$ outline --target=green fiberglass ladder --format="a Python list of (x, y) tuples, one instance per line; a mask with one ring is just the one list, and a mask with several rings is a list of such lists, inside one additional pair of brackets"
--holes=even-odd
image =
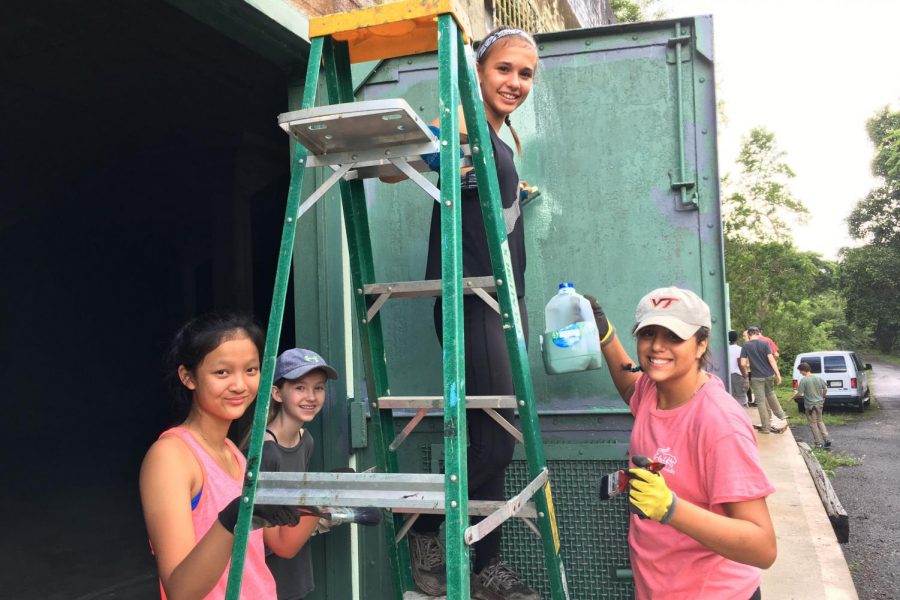
[[(405, 535), (420, 513), (445, 513), (448, 600), (469, 599), (469, 547), (509, 518), (520, 517), (540, 536), (552, 600), (569, 598), (527, 356), (512, 274), (491, 141), (476, 78), (474, 58), (454, 0), (408, 0), (311, 20), (311, 45), (301, 110), (279, 116), (279, 124), (297, 140), (259, 389), (271, 390), (298, 219), (335, 184), (339, 184), (348, 242), (351, 273), (374, 432), (377, 473), (259, 473), (269, 394), (261, 393), (256, 404), (226, 598), (238, 599), (254, 503), (295, 505), (374, 506), (391, 511), (384, 525), (397, 599), (415, 588)], [(380, 283), (375, 280), (363, 179), (401, 174), (415, 182), (441, 206), (442, 280)], [(388, 298), (443, 295), (443, 397), (391, 397), (388, 385), (379, 310)], [(428, 52), (438, 49), (441, 135), (437, 139), (404, 100), (354, 101), (350, 63)], [(525, 446), (530, 482), (509, 501), (472, 501), (468, 500), (466, 409), (484, 409)], [(465, 293), (477, 294), (501, 314), (514, 379), (515, 396), (464, 397), (463, 299)], [(470, 163), (475, 169), (494, 277), (462, 278), (460, 167)], [(444, 474), (400, 474), (396, 450), (430, 409), (444, 409)], [(305, 169), (311, 167), (327, 167), (333, 173), (301, 204), (301, 190)], [(440, 191), (420, 173), (429, 170), (419, 155), (440, 151)], [(313, 106), (323, 60), (330, 106)], [(412, 409), (418, 412), (399, 433), (394, 428), (393, 409)], [(460, 159), (459, 112), (461, 102), (470, 142)], [(516, 408), (520, 414), (521, 432), (497, 413), (497, 408)], [(486, 517), (470, 526), (470, 515)]]

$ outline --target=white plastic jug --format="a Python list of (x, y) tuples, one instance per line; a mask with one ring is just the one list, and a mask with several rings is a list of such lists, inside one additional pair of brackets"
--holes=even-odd
[(589, 301), (576, 292), (573, 282), (560, 283), (558, 293), (550, 299), (545, 308), (545, 332), (540, 339), (545, 369), (548, 374), (556, 374), (576, 372), (600, 368), (602, 364), (602, 354), (598, 332)]

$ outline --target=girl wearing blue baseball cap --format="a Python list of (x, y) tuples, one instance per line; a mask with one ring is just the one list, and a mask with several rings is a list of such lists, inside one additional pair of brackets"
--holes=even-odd
[(775, 491), (762, 469), (753, 428), (748, 416), (727, 392), (721, 380), (703, 369), (708, 360), (711, 323), (709, 306), (692, 291), (675, 287), (655, 289), (639, 301), (633, 333), (637, 341), (638, 369), (622, 345), (597, 300), (589, 296), (601, 339), (608, 338), (601, 347), (613, 382), (635, 417), (630, 443), (630, 456), (646, 456), (661, 468), (658, 474), (642, 467), (629, 469), (631, 517), (629, 543), (637, 599), (760, 599), (760, 568), (768, 568), (776, 558), (776, 540), (765, 498)]
[[(295, 348), (284, 352), (277, 359), (266, 431), (263, 445), (260, 471), (265, 472), (305, 472), (314, 449), (314, 438), (304, 427), (320, 412), (325, 402), (327, 380), (338, 378), (337, 372), (318, 354), (311, 350)], [(302, 520), (296, 527), (278, 527), (265, 537), (266, 546), (273, 552), (266, 557), (266, 563), (274, 575), (278, 600), (297, 600), (307, 597), (314, 589), (311, 551), (306, 542), (315, 533), (326, 529), (327, 525), (316, 518)]]

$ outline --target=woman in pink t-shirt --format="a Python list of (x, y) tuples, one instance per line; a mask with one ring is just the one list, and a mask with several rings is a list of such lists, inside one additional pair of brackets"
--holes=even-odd
[[(216, 600), (224, 598), (246, 462), (234, 444), (227, 437), (230, 424), (243, 414), (256, 397), (260, 378), (260, 357), (264, 340), (261, 330), (249, 319), (234, 315), (207, 315), (191, 320), (176, 335), (170, 354), (179, 394), (188, 406), (187, 415), (181, 424), (164, 432), (148, 451), (141, 467), (140, 490), (145, 520), (152, 549), (156, 556), (162, 598), (201, 598)], [(276, 599), (275, 581), (265, 564), (262, 531), (251, 532), (244, 568), (241, 597), (256, 600)], [(290, 525), (292, 529), (315, 527), (317, 517), (305, 517), (300, 525), (299, 507), (256, 505), (253, 516), (261, 517), (272, 534), (280, 530), (273, 525)]]
[(659, 475), (643, 468), (628, 469), (631, 477), (629, 499), (633, 514), (630, 522), (629, 541), (636, 596), (640, 600), (737, 599), (759, 598), (760, 568), (768, 568), (776, 558), (776, 540), (765, 498), (775, 491), (762, 470), (751, 422), (740, 406), (735, 403), (719, 379), (705, 371), (711, 325), (709, 306), (692, 291), (669, 286), (649, 292), (637, 305), (634, 332), (637, 339), (638, 369), (623, 347), (597, 301), (590, 297), (612, 381), (635, 417), (630, 443), (631, 456), (644, 456), (663, 465)]

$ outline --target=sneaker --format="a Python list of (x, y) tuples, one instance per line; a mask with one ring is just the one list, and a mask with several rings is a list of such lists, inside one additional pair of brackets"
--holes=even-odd
[(437, 534), (420, 533), (410, 530), (408, 534), (413, 580), (422, 592), (431, 596), (441, 596), (446, 594), (446, 568), (445, 551), (441, 545)]
[(771, 429), (767, 428), (759, 428), (758, 431), (758, 433), (763, 434), (769, 434), (771, 433)]
[(830, 450), (832, 444), (830, 440), (825, 440), (823, 447), (827, 450)]
[(479, 573), (472, 578), (471, 595), (472, 600), (541, 600), (541, 596), (521, 580), (518, 574), (507, 565), (498, 559), (495, 559)]

